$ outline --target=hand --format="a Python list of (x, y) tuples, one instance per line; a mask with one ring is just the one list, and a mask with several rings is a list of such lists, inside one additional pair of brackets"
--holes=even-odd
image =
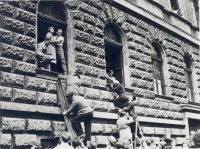
[(66, 114), (67, 116), (67, 111), (64, 111), (62, 114), (65, 116)]

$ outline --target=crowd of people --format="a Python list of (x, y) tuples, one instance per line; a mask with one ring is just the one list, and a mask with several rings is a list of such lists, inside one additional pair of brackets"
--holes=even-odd
[[(76, 133), (77, 137), (72, 139), (69, 132), (65, 132), (60, 136), (55, 136), (53, 140), (54, 144), (54, 149), (72, 149), (78, 147), (84, 149), (95, 149), (97, 146), (96, 142), (91, 140), (91, 128), (93, 116), (93, 110), (87, 101), (85, 101), (83, 97), (79, 95), (79, 92), (81, 83), (79, 75), (76, 74), (71, 77), (73, 78), (68, 77), (66, 93), (66, 97), (70, 105), (67, 111), (63, 111), (63, 115), (71, 116), (72, 125)], [(133, 139), (137, 139), (140, 145), (137, 149), (163, 149), (166, 143), (162, 141), (154, 146), (152, 147), (153, 142), (143, 138), (133, 138), (132, 131), (130, 125), (135, 122), (135, 119), (137, 116), (134, 111), (134, 102), (137, 98), (133, 90), (132, 95), (132, 99), (129, 99), (123, 86), (113, 75), (113, 71), (111, 69), (106, 76), (107, 80), (107, 87), (110, 91), (114, 91), (119, 96), (113, 100), (114, 105), (118, 108), (118, 112), (119, 118), (116, 122), (119, 133), (119, 138), (117, 139), (113, 136), (108, 137), (107, 145), (104, 149), (133, 149)], [(53, 36), (54, 30), (52, 26), (48, 28), (49, 31), (46, 36), (45, 41), (39, 43), (36, 52), (37, 55), (39, 68), (44, 69), (48, 69), (49, 65), (51, 65), (51, 69), (55, 70), (57, 61), (56, 58), (59, 58), (63, 71), (66, 76), (67, 70), (63, 49), (63, 45), (64, 39), (61, 35), (62, 33), (62, 29), (58, 29), (56, 36)], [(81, 122), (84, 122), (85, 134), (83, 131), (81, 126)], [(187, 143), (184, 147), (183, 149), (186, 149)], [(200, 138), (198, 134), (196, 138)], [(36, 145), (31, 148), (34, 149)]]

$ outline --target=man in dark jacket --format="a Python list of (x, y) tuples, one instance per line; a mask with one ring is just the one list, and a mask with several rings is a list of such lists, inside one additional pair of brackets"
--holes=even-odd
[(81, 122), (84, 122), (85, 132), (85, 136), (87, 143), (88, 146), (91, 139), (91, 121), (93, 117), (93, 109), (91, 108), (89, 104), (83, 97), (79, 96), (74, 92), (71, 92), (66, 95), (66, 96), (70, 104), (71, 103), (72, 103), (69, 109), (68, 110), (63, 112), (63, 115), (69, 115), (72, 111), (75, 115), (75, 118), (72, 119), (72, 125), (74, 129), (76, 132), (77, 136), (81, 136), (83, 133), (83, 132), (80, 121)]

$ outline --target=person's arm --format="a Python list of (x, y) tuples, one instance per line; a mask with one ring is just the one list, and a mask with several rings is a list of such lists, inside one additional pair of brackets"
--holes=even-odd
[(116, 87), (114, 87), (110, 88), (114, 91), (118, 90), (122, 88), (120, 84), (116, 84)]
[(78, 103), (77, 104), (76, 100), (73, 100), (73, 101), (69, 109), (66, 111), (65, 115), (66, 115), (70, 114), (73, 110), (75, 107), (76, 109), (76, 107)]
[(40, 56), (43, 56), (46, 55), (42, 52), (44, 48), (42, 44), (38, 44), (36, 52), (36, 54)]
[(55, 36), (53, 40), (54, 43), (61, 43), (63, 40), (64, 42), (64, 38), (57, 39), (56, 36)]

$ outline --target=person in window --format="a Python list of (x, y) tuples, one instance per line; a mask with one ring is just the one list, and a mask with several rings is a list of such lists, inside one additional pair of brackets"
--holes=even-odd
[(129, 101), (129, 98), (126, 94), (124, 87), (123, 88), (122, 84), (120, 84), (118, 80), (114, 79), (110, 79), (110, 83), (111, 85), (109, 86), (110, 90), (115, 91), (119, 96), (118, 98), (114, 99), (113, 103), (114, 103), (115, 106), (122, 109), (126, 106)]
[(49, 44), (51, 40), (50, 38), (45, 38), (45, 41), (42, 42), (37, 45), (36, 55), (38, 62), (38, 67), (41, 69), (49, 69), (49, 66), (52, 60), (55, 60), (55, 58), (50, 55), (52, 54), (47, 54), (47, 47)]
[(62, 33), (62, 29), (58, 29), (58, 31), (56, 33), (57, 35), (53, 37), (53, 42), (55, 43), (56, 51), (57, 56), (59, 61), (61, 62), (61, 66), (64, 74), (67, 74), (67, 68), (65, 59), (64, 54), (63, 48), (64, 38), (62, 35), (61, 37)]
[(108, 137), (108, 141), (107, 145), (105, 149), (115, 149), (116, 147), (116, 143), (117, 141), (115, 137), (111, 135), (111, 136)]
[(82, 97), (77, 95), (77, 93), (72, 91), (73, 92), (68, 93), (66, 96), (70, 104), (71, 103), (72, 103), (69, 109), (68, 110), (63, 112), (63, 115), (69, 115), (71, 112), (76, 113), (77, 113), (75, 117), (75, 118), (72, 119), (72, 125), (74, 129), (76, 132), (77, 136), (81, 137), (83, 134), (83, 132), (80, 121), (81, 122), (84, 122), (85, 132), (85, 137), (87, 144), (88, 147), (91, 139), (91, 123), (93, 116), (93, 110), (90, 106), (88, 102)]
[(56, 71), (56, 51), (53, 39), (54, 27), (52, 26), (51, 25), (48, 29), (49, 32), (46, 34), (46, 38), (50, 39), (51, 40), (49, 45), (47, 47), (47, 54), (51, 54), (52, 57), (54, 57), (54, 60), (52, 60), (50, 66), (51, 66), (51, 70), (54, 71)]

